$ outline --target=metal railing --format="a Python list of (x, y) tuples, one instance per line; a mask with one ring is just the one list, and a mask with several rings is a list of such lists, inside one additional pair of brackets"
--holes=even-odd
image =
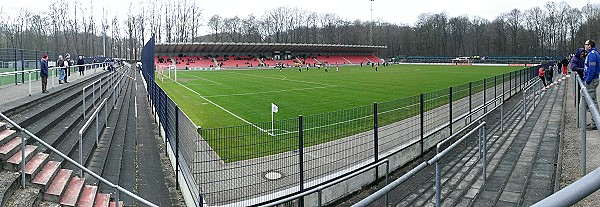
[[(132, 193), (125, 189), (106, 180), (75, 161), (62, 153), (32, 133), (27, 130), (28, 129), (23, 128), (0, 112), (0, 118), (5, 120), (20, 131), (26, 133), (29, 137), (33, 139), (68, 162), (72, 164), (86, 173), (97, 179), (101, 182), (117, 190), (117, 192), (121, 192), (144, 204), (148, 206), (156, 207), (158, 206)], [(22, 135), (21, 149), (22, 153), (22, 160), (21, 164), (22, 168), (21, 171), (22, 179), (22, 185), (24, 189), (26, 187), (25, 180), (25, 161), (24, 157), (25, 139)], [(118, 207), (118, 193), (117, 193), (116, 202)]]
[[(104, 98), (103, 100), (78, 132), (80, 138), (79, 141), (79, 156), (80, 164), (83, 165), (83, 158), (82, 154), (83, 146), (83, 135), (84, 133), (90, 125), (93, 119), (94, 120), (95, 119), (96, 132), (95, 135), (96, 141), (96, 145), (98, 144), (99, 140), (99, 123), (98, 116), (103, 106), (105, 110), (105, 125), (107, 128), (108, 114), (108, 109), (106, 105), (107, 101), (108, 98)], [(80, 176), (83, 177), (83, 172), (84, 171), (80, 170)]]
[[(439, 165), (439, 161), (451, 151), (481, 128), (483, 129), (483, 137), (485, 134), (485, 128), (486, 122), (482, 122), (471, 130), (465, 135), (455, 142), (450, 146), (442, 151), (437, 153), (434, 157), (429, 160), (423, 162), (393, 182), (387, 185), (383, 188), (372, 194), (366, 198), (357, 203), (351, 206), (356, 207), (366, 206), (375, 201), (379, 198), (383, 196), (387, 196), (389, 192), (397, 187), (408, 179), (427, 167), (433, 165), (435, 162), (436, 168), (436, 206), (440, 206), (441, 182), (440, 180), (441, 176), (441, 170)], [(485, 158), (486, 156), (486, 152), (483, 155), (483, 170), (485, 171), (486, 162)], [(449, 137), (445, 140), (451, 139), (459, 133), (459, 132)], [(480, 137), (479, 147), (483, 147), (482, 146)], [(438, 151), (441, 145), (439, 143), (437, 149)], [(486, 178), (484, 172), (484, 183)], [(485, 152), (485, 144), (483, 145), (484, 151)], [(483, 142), (485, 143), (485, 136)], [(467, 127), (463, 128), (466, 129)]]
[[(28, 73), (29, 94), (30, 97), (32, 94), (32, 78), (31, 74), (33, 73), (37, 73), (37, 70), (24, 70), (26, 71), (22, 71), (8, 72), (0, 73), (0, 80), (4, 80), (3, 76), (4, 77), (21, 74), (26, 73)], [(2, 83), (0, 83), (0, 86), (4, 84)]]
[[(322, 207), (322, 191), (325, 189), (342, 182), (357, 176), (363, 173), (379, 166), (383, 164), (386, 164), (385, 183), (388, 184), (389, 170), (389, 159), (383, 159), (375, 163), (370, 164), (363, 168), (359, 170), (345, 176), (336, 179), (323, 185), (317, 187), (310, 190), (305, 191), (299, 194), (274, 202), (266, 204), (259, 206), (266, 207), (275, 206), (283, 204), (298, 199), (316, 192), (318, 193), (318, 207)], [(387, 202), (387, 194), (386, 197)]]
[[(582, 103), (578, 105), (580, 116), (581, 116), (579, 120), (581, 129), (581, 158), (580, 162), (581, 172), (584, 176), (573, 183), (533, 205), (534, 207), (559, 206), (571, 206), (598, 190), (600, 187), (600, 167), (586, 175), (586, 107), (588, 108), (592, 117), (591, 117), (595, 123), (600, 123), (600, 113), (597, 105), (593, 101), (593, 99), (587, 90), (586, 86), (578, 76), (576, 73), (572, 73), (576, 82), (574, 90), (579, 91), (582, 96), (581, 101)], [(595, 130), (600, 133), (599, 129)]]

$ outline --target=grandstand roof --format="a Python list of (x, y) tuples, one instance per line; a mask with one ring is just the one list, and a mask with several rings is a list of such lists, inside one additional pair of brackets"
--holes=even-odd
[(271, 53), (277, 51), (283, 52), (288, 51), (298, 53), (296, 52), (315, 53), (374, 53), (381, 49), (386, 49), (388, 46), (346, 45), (320, 44), (298, 44), (276, 43), (225, 43), (198, 42), (194, 43), (156, 43), (155, 48), (155, 53)]

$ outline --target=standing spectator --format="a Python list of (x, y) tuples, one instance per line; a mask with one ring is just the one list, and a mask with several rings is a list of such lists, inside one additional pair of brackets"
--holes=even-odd
[(42, 83), (42, 93), (48, 93), (47, 88), (48, 69), (48, 56), (47, 54), (43, 54), (43, 58), (40, 61), (41, 68), (40, 71), (40, 75)]
[(59, 55), (57, 62), (58, 69), (59, 73), (59, 84), (63, 84), (65, 77), (65, 66), (64, 62), (65, 62), (62, 55)]
[[(583, 48), (578, 48), (578, 49), (575, 54), (571, 59), (570, 64), (569, 62), (569, 67), (572, 71), (576, 72), (579, 77), (583, 82), (584, 78), (584, 74), (585, 60), (587, 53), (585, 49)], [(577, 96), (577, 102), (579, 102), (581, 97), (582, 96)]]
[(547, 71), (545, 73), (547, 80), (547, 84), (550, 85), (553, 83), (553, 75), (555, 70), (553, 69), (558, 66), (554, 65), (550, 65), (547, 69)]
[(562, 63), (562, 71), (563, 75), (566, 75), (567, 73), (567, 67), (569, 63), (569, 60), (567, 58), (566, 56), (565, 59), (564, 57), (561, 63)]
[(546, 81), (545, 75), (545, 71), (543, 67), (540, 67), (538, 71), (538, 75), (539, 77), (542, 81), (544, 85), (545, 88), (547, 86)]
[(66, 53), (65, 58), (64, 64), (66, 71), (66, 73), (64, 77), (64, 83), (68, 83), (67, 78), (68, 80), (68, 76), (70, 76), (70, 66), (72, 65), (70, 61), (71, 61), (70, 56), (70, 54), (68, 53)]
[[(587, 40), (584, 45), (584, 48), (589, 52), (585, 60), (584, 67), (585, 68), (584, 75), (584, 79), (588, 93), (589, 93), (593, 100), (595, 108), (598, 108), (597, 96), (596, 92), (599, 82), (599, 76), (600, 56), (593, 40)], [(596, 130), (597, 128), (596, 124), (592, 118), (592, 123), (586, 129), (592, 130)], [(589, 104), (586, 104), (587, 107)]]
[(572, 57), (569, 65), (571, 70), (577, 73), (581, 79), (582, 80), (584, 80), (584, 74), (585, 60), (587, 53), (587, 51), (583, 48), (578, 48), (578, 49), (573, 57)]
[(84, 75), (85, 66), (83, 65), (85, 64), (83, 58), (83, 56), (79, 56), (78, 59), (77, 63), (78, 67), (79, 75)]

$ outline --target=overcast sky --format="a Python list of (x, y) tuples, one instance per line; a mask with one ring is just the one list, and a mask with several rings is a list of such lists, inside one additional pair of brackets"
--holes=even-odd
[[(257, 0), (253, 1), (243, 0), (230, 1), (224, 0), (196, 0), (198, 4), (203, 10), (202, 19), (207, 20), (212, 16), (217, 14), (223, 17), (232, 17), (236, 15), (242, 19), (251, 13), (258, 17), (268, 10), (279, 7), (295, 7), (320, 13), (333, 13), (344, 19), (368, 21), (371, 17), (371, 2), (373, 6), (373, 20), (381, 19), (390, 23), (414, 25), (420, 13), (439, 13), (446, 11), (450, 17), (465, 15), (470, 17), (477, 16), (490, 20), (515, 8), (523, 11), (536, 6), (543, 7), (550, 0), (496, 0), (492, 1), (482, 0), (414, 0), (410, 1), (400, 0), (376, 0), (372, 2), (368, 0)], [(94, 0), (95, 4), (94, 9), (98, 16), (102, 16), (102, 1), (112, 19), (115, 12), (124, 13), (128, 11), (130, 2), (134, 2), (134, 9), (139, 8), (141, 0)], [(10, 12), (19, 7), (28, 7), (35, 11), (48, 10), (49, 6), (54, 0), (0, 0), (3, 12)], [(567, 3), (572, 7), (580, 9), (588, 3), (599, 4), (600, 0), (568, 0)], [(90, 5), (91, 0), (78, 0), (85, 5)], [(557, 3), (562, 1), (554, 1)]]

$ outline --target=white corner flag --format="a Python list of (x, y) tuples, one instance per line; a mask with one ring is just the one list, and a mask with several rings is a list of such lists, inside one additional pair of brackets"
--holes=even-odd
[(273, 103), (272, 104), (272, 120), (271, 124), (272, 122), (272, 127), (271, 132), (275, 131), (274, 130), (274, 113), (277, 113), (278, 111), (278, 106)]

